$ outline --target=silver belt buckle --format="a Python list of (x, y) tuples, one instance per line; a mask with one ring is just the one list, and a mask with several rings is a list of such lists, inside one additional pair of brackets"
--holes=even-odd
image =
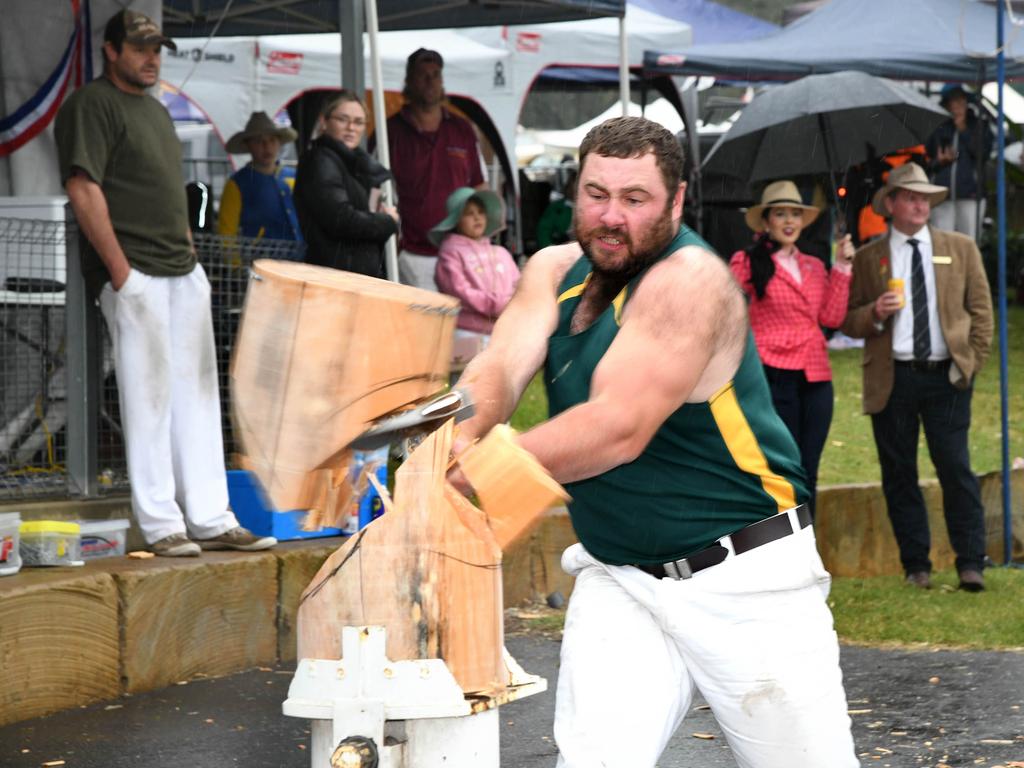
[(691, 578), (693, 573), (687, 560), (685, 558), (680, 560), (668, 562), (663, 566), (667, 575), (674, 580), (682, 580)]

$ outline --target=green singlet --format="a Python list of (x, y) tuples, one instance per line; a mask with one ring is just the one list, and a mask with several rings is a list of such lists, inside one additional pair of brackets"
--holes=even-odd
[[(708, 546), (718, 538), (807, 500), (798, 448), (775, 411), (752, 336), (749, 331), (745, 351), (735, 377), (706, 402), (685, 404), (666, 419), (638, 459), (601, 474), (566, 486), (573, 499), (568, 508), (579, 539), (591, 554), (609, 564), (653, 564), (678, 559)], [(589, 399), (592, 374), (618, 332), (622, 310), (644, 273), (633, 279), (590, 327), (577, 334), (569, 334), (570, 321), (592, 266), (583, 255), (568, 272), (559, 289), (559, 323), (550, 340), (544, 375), (551, 417)], [(712, 251), (705, 241), (684, 225), (658, 260), (689, 244)]]

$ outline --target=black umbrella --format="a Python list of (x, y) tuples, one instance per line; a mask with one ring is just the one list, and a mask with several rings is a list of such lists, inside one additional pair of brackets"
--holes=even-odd
[(746, 106), (733, 126), (713, 147), (704, 164), (705, 171), (737, 177), (751, 182), (841, 171), (883, 154), (922, 143), (949, 114), (915, 90), (890, 80), (854, 71), (805, 76), (805, 78), (762, 92)]

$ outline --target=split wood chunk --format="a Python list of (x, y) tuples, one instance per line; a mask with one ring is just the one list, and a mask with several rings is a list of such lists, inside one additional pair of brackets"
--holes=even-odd
[(397, 472), (393, 502), (385, 499), (385, 514), (352, 537), (328, 559), (302, 596), (298, 616), (298, 658), (338, 659), (341, 652), (341, 633), (344, 626), (383, 625), (387, 632), (387, 657), (394, 660), (443, 658), (464, 692), (490, 695), (505, 688), (508, 674), (503, 661), (503, 635), (501, 553), (487, 527), (482, 513), (448, 486), (445, 477), (453, 429), (450, 421), (426, 438)]
[(231, 368), (233, 419), (245, 455), (241, 465), (255, 473), (277, 509), (318, 508), (329, 521), (340, 496), (346, 494), (339, 476), (348, 462), (347, 445), (383, 414), (441, 391), (447, 380), (458, 303), (455, 299), (436, 293), (343, 271), (301, 263), (260, 260), (255, 261)]
[(504, 424), (495, 427), (481, 440), (470, 447), (459, 456), (459, 465), (476, 492), (498, 546), (503, 550), (512, 542), (524, 535), (540, 518), (544, 511), (556, 504), (568, 501), (570, 497), (531, 454), (520, 446), (515, 438), (516, 431)]

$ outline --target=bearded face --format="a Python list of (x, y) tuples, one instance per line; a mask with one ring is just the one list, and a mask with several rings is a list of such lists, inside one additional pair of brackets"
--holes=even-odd
[(577, 239), (597, 274), (628, 279), (640, 272), (657, 258), (678, 231), (682, 205), (682, 191), (669, 195), (652, 153), (638, 158), (615, 158), (588, 154), (581, 173), (577, 200), (574, 212), (574, 229)]

